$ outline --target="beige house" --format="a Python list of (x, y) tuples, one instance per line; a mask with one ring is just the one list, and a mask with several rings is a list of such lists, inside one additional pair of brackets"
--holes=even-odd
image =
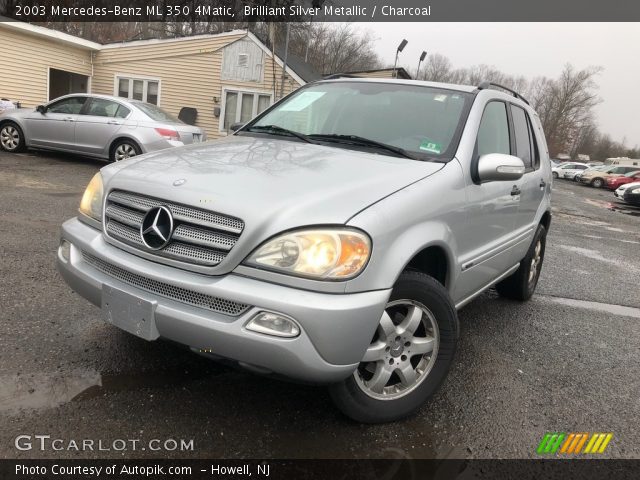
[(288, 64), (283, 87), (282, 82), (283, 61), (275, 55), (252, 33), (240, 30), (213, 35), (204, 35), (172, 39), (135, 41), (103, 45), (52, 30), (20, 22), (0, 22), (0, 97), (20, 102), (23, 107), (33, 107), (68, 93), (92, 93), (113, 95), (155, 103), (176, 116), (183, 107), (195, 108), (197, 112), (197, 125), (205, 129), (210, 138), (225, 135), (232, 123), (247, 121), (279, 98), (281, 90), (286, 94), (316, 78), (308, 68), (300, 68), (298, 73)]

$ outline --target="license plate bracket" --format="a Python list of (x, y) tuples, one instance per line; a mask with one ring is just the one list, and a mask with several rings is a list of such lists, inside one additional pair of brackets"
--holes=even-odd
[(155, 340), (159, 337), (155, 322), (155, 311), (156, 303), (148, 301), (109, 285), (104, 284), (102, 290), (102, 318), (105, 322), (113, 325), (148, 341)]

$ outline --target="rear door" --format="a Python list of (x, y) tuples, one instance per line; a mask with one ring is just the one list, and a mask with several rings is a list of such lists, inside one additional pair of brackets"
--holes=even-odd
[(113, 138), (118, 132), (131, 112), (128, 108), (118, 102), (112, 100), (99, 98), (90, 98), (81, 113), (77, 118), (75, 135), (76, 151), (94, 155), (108, 154), (107, 150)]
[(73, 150), (75, 138), (75, 125), (78, 117), (87, 99), (87, 96), (74, 96), (67, 97), (49, 104), (45, 113), (43, 114), (36, 112), (25, 120), (31, 140), (30, 144), (33, 146), (64, 150)]

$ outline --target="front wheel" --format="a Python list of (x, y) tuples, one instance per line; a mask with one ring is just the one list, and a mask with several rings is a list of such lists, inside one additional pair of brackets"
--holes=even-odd
[(437, 389), (447, 374), (456, 350), (458, 331), (458, 320), (456, 311), (447, 291), (438, 281), (420, 272), (408, 271), (401, 274), (393, 289), (370, 345), (354, 374), (345, 380), (330, 387), (330, 395), (336, 406), (346, 415), (359, 422), (376, 423), (393, 421), (407, 416), (416, 411)]
[(5, 122), (0, 128), (0, 146), (2, 150), (12, 153), (16, 153), (24, 150), (25, 144), (24, 134), (19, 126), (12, 122)]
[(559, 174), (556, 172), (552, 172), (553, 179), (557, 179), (559, 178)]
[(515, 273), (503, 280), (496, 285), (496, 289), (501, 296), (512, 299), (523, 301), (529, 300), (535, 291), (541, 271), (544, 257), (546, 242), (546, 230), (543, 225), (539, 225), (530, 248)]
[(600, 188), (602, 187), (604, 183), (603, 179), (599, 178), (595, 178), (591, 183), (592, 186), (596, 188)]

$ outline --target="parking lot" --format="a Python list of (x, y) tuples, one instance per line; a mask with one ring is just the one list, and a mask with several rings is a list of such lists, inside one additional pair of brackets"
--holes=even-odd
[[(412, 418), (392, 424), (369, 426), (348, 421), (332, 406), (324, 389), (282, 382), (212, 363), (168, 342), (147, 343), (100, 321), (100, 312), (64, 285), (54, 266), (60, 224), (76, 212), (85, 185), (103, 163), (60, 155), (31, 153), (15, 155), (0, 153), (0, 432), (0, 457), (87, 458), (91, 457), (284, 458), (470, 457), (483, 458), (536, 457), (535, 449), (546, 431), (613, 432), (614, 437), (604, 457), (640, 457), (640, 434), (638, 430), (640, 379), (640, 216), (634, 211), (623, 212), (611, 207), (612, 193), (557, 180), (553, 192), (554, 213), (540, 285), (534, 298), (525, 304), (500, 299), (491, 291), (460, 310), (460, 345), (453, 369), (434, 399)], [(103, 439), (108, 445), (115, 439), (140, 439), (143, 445), (151, 439), (194, 439), (192, 451), (20, 451), (14, 447), (14, 437), (23, 434), (65, 439)]]

